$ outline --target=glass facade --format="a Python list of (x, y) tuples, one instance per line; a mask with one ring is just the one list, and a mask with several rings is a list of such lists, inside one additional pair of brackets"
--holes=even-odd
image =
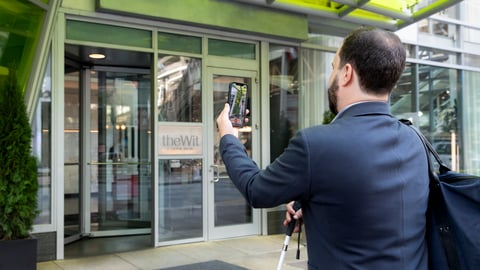
[[(196, 58), (178, 55), (171, 55), (159, 54), (158, 59), (157, 81), (158, 87), (158, 98), (156, 103), (158, 112), (157, 120), (159, 124), (158, 135), (159, 139), (158, 180), (158, 241), (168, 241), (192, 238), (199, 238), (203, 236), (203, 183), (202, 179), (203, 159), (200, 152), (195, 152), (190, 149), (201, 147), (193, 136), (187, 136), (178, 130), (199, 130), (201, 135), (202, 111), (202, 97), (201, 78), (202, 62), (200, 58)], [(170, 39), (181, 40), (175, 50), (193, 51), (191, 46), (184, 46), (186, 37), (175, 35), (168, 35)], [(201, 45), (198, 38), (192, 37), (194, 44)], [(195, 47), (196, 52), (201, 51), (201, 47)], [(164, 41), (162, 48), (166, 47)], [(163, 39), (166, 34), (161, 34)]]
[[(83, 21), (66, 20), (65, 33), (55, 33), (57, 38), (66, 33), (65, 53), (48, 48), (54, 53), (46, 65), (32, 120), (33, 141), (32, 148), (40, 163), (38, 201), (39, 213), (35, 225), (51, 225), (49, 231), (55, 227), (54, 191), (63, 196), (65, 237), (81, 234), (82, 207), (89, 207), (89, 230), (96, 232), (120, 227), (151, 228), (153, 210), (158, 216), (158, 242), (203, 238), (206, 230), (205, 179), (208, 158), (205, 149), (216, 147), (210, 144), (188, 152), (171, 146), (178, 142), (171, 135), (180, 130), (196, 134), (212, 134), (212, 107), (217, 108), (224, 98), (223, 86), (214, 85), (219, 91), (201, 89), (208, 84), (203, 80), (211, 60), (220, 58), (242, 61), (257, 61), (257, 67), (266, 73), (259, 73), (259, 93), (268, 92), (268, 102), (255, 101), (261, 111), (254, 116), (269, 114), (270, 135), (250, 147), (269, 145), (270, 156), (261, 160), (271, 162), (281, 153), (297, 130), (304, 127), (329, 122), (327, 95), (328, 81), (335, 52), (343, 37), (314, 34), (304, 43), (291, 45), (293, 40), (269, 42), (262, 36), (262, 46), (267, 46), (268, 57), (259, 54), (255, 36), (249, 40), (222, 38), (202, 32), (183, 32), (185, 26), (172, 33), (153, 22), (150, 26), (130, 24), (126, 27), (115, 22), (106, 23)], [(406, 29), (405, 44), (408, 54), (407, 65), (390, 99), (392, 113), (399, 118), (410, 118), (425, 133), (446, 163), (456, 170), (480, 175), (480, 95), (477, 90), (480, 80), (479, 2), (474, 0), (466, 0), (459, 4)], [(37, 35), (20, 35), (26, 31), (38, 33), (46, 12), (21, 1), (14, 1), (19, 9), (30, 10), (13, 28), (22, 30), (9, 32), (0, 30), (0, 76), (6, 74), (14, 63), (26, 82), (28, 67), (32, 61)], [(107, 44), (121, 51), (115, 62), (74, 62), (85, 53), (99, 44)], [(64, 142), (62, 168), (53, 168), (52, 132), (61, 132)], [(63, 130), (52, 130), (52, 108), (64, 105)], [(54, 170), (62, 171), (64, 190), (55, 191)], [(64, 80), (63, 100), (52, 99), (54, 86)], [(65, 62), (65, 73), (54, 80), (55, 65), (64, 62), (55, 59), (61, 57)], [(9, 29), (4, 21), (12, 19), (11, 14), (3, 17), (5, 8), (0, 10), (0, 29)], [(152, 182), (157, 179), (157, 205), (153, 205)], [(251, 130), (260, 128), (253, 123), (242, 139), (247, 143), (251, 138)], [(277, 221), (268, 217), (268, 226)], [(84, 94), (87, 88), (90, 93), (87, 100)], [(130, 71), (119, 70), (127, 65)], [(27, 57), (18, 62), (22, 53)], [(96, 47), (108, 51), (108, 46)]]
[(159, 172), (159, 201), (158, 205), (159, 219), (159, 241), (167, 241), (202, 237), (203, 233), (203, 211), (202, 178), (202, 159), (183, 159), (162, 159), (158, 160)]
[(175, 122), (202, 122), (201, 66), (201, 60), (196, 58), (174, 55), (159, 55), (158, 62), (158, 73), (157, 77), (158, 85), (158, 97), (157, 106), (159, 110), (158, 121)]
[(150, 105), (151, 79), (149, 73), (127, 70), (119, 71), (97, 69), (89, 71), (90, 90), (89, 103), (84, 103), (89, 109), (89, 121), (85, 122), (87, 132), (83, 131), (82, 136), (88, 136), (87, 140), (82, 141), (83, 146), (89, 145), (88, 151), (83, 159), (88, 160), (85, 171), (89, 172), (88, 177), (83, 177), (80, 182), (89, 180), (83, 193), (83, 200), (88, 200), (90, 207), (90, 232), (137, 229), (143, 228), (149, 230), (151, 225), (151, 158)]
[(408, 63), (404, 72), (397, 85), (392, 95), (391, 102), (391, 109), (392, 113), (399, 118), (411, 119), (415, 123), (431, 142), (441, 156), (443, 161), (454, 169), (459, 169), (461, 164), (459, 157), (461, 130), (457, 123), (457, 119), (459, 114), (459, 98), (460, 88), (462, 84), (460, 80), (459, 71), (455, 69)]
[(305, 99), (305, 106), (308, 106), (308, 112), (303, 114), (303, 118), (304, 126), (309, 126), (319, 124), (326, 124), (333, 120), (333, 115), (329, 110), (327, 93), (329, 77), (332, 70), (332, 65), (335, 54), (335, 52), (328, 52), (316, 49), (302, 48), (301, 53), (301, 59), (302, 63), (301, 70), (301, 88), (304, 93)]
[[(152, 77), (150, 72), (152, 59), (151, 53), (114, 49), (105, 47), (65, 44), (63, 53), (64, 73), (59, 77), (64, 79), (63, 86), (62, 103), (56, 103), (57, 108), (62, 106), (63, 116), (63, 147), (58, 148), (63, 152), (63, 191), (63, 242), (68, 244), (88, 235), (93, 237), (100, 236), (114, 236), (120, 234), (147, 234), (151, 231), (152, 208), (152, 157), (151, 152), (152, 144), (151, 109)], [(103, 52), (103, 59), (90, 58), (93, 52)]]
[(478, 175), (480, 174), (480, 91), (478, 91), (478, 87), (480, 84), (480, 72), (469, 71), (465, 71), (463, 75), (463, 82), (464, 88), (462, 92), (463, 96), (462, 103), (463, 110), (461, 118), (459, 119), (459, 123), (463, 128), (463, 136), (462, 149), (464, 149), (462, 157), (465, 171)]
[(64, 103), (66, 107), (64, 121), (64, 151), (63, 155), (64, 173), (64, 233), (67, 238), (81, 233), (81, 200), (80, 196), (81, 184), (80, 180), (82, 176), (80, 160), (80, 151), (81, 147), (80, 136), (81, 95), (80, 84), (81, 80), (79, 67), (73, 63), (71, 64), (67, 63), (65, 69), (65, 76)]
[[(400, 31), (400, 35), (418, 29), (418, 37), (416, 42), (408, 42), (406, 46), (409, 58), (413, 59), (407, 66), (392, 96), (392, 111), (396, 116), (412, 119), (434, 146), (441, 157), (452, 169), (468, 173), (478, 174), (479, 170), (478, 157), (480, 153), (476, 143), (478, 135), (476, 114), (477, 110), (475, 85), (478, 81), (480, 63), (479, 58), (480, 41), (475, 33), (479, 31), (477, 14), (480, 9), (479, 3), (475, 1), (465, 1), (460, 4), (452, 7), (405, 29)], [(403, 35), (405, 39), (410, 40), (407, 36)]]
[(290, 139), (298, 129), (299, 125), (298, 120), (299, 89), (298, 80), (299, 69), (298, 68), (298, 48), (278, 45), (270, 45), (269, 62), (270, 78), (269, 76), (270, 90), (269, 88), (270, 96), (270, 160), (272, 161), (281, 154), (288, 144)]
[(51, 151), (51, 147), (52, 143), (51, 138), (51, 120), (52, 116), (51, 112), (52, 102), (52, 74), (51, 57), (49, 57), (45, 71), (41, 88), (41, 93), (38, 99), (34, 116), (33, 115), (32, 130), (33, 135), (32, 142), (32, 150), (33, 154), (38, 160), (38, 176), (39, 186), (37, 198), (37, 206), (39, 213), (34, 223), (37, 224), (52, 224), (52, 174)]

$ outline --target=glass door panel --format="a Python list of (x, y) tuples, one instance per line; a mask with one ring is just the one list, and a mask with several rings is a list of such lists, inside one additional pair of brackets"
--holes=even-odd
[(66, 65), (64, 96), (65, 107), (64, 128), (64, 238), (65, 245), (81, 238), (81, 226), (82, 222), (81, 207), (83, 200), (81, 193), (81, 177), (80, 154), (81, 145), (80, 140), (80, 88), (81, 74), (80, 69), (72, 65)]
[(91, 234), (101, 236), (105, 235), (149, 233), (151, 226), (151, 201), (150, 149), (151, 145), (149, 125), (150, 121), (150, 76), (148, 72), (118, 71), (112, 71), (108, 69), (91, 70), (90, 77), (89, 130), (88, 139), (89, 148), (90, 202), (90, 226)]
[(202, 168), (202, 159), (158, 159), (159, 175), (159, 221), (158, 226), (159, 234), (158, 236), (160, 242), (187, 239), (199, 238), (203, 236), (203, 219)]
[[(155, 103), (158, 107), (157, 125), (158, 181), (157, 197), (158, 196), (157, 234), (159, 242), (178, 241), (201, 239), (204, 235), (204, 222), (205, 212), (204, 208), (203, 153), (203, 118), (202, 63), (201, 59), (176, 55), (158, 54), (157, 99)], [(170, 34), (160, 33), (158, 37), (163, 36), (162, 40), (179, 41), (169, 44), (159, 42), (159, 47), (179, 46), (179, 43), (186, 44), (193, 48), (192, 44), (200, 45), (201, 40), (196, 38), (187, 38)]]
[[(216, 125), (212, 124), (213, 134), (212, 153), (213, 154), (212, 163), (210, 167), (210, 190), (212, 195), (209, 199), (209, 205), (214, 205), (210, 209), (213, 221), (210, 225), (210, 235), (213, 239), (257, 234), (260, 232), (259, 217), (259, 211), (251, 208), (241, 194), (230, 180), (227, 174), (225, 166), (220, 156), (219, 149), (219, 143), (220, 139)], [(230, 82), (235, 82), (246, 83), (249, 87), (248, 94), (247, 107), (253, 116), (256, 110), (252, 110), (252, 98), (255, 98), (256, 88), (254, 81), (256, 76), (256, 72), (215, 68), (209, 68), (209, 78), (211, 78), (211, 88), (213, 91), (213, 110), (215, 118), (222, 109), (227, 100), (228, 86)], [(239, 138), (244, 145), (251, 158), (252, 154), (257, 152), (252, 147), (252, 141), (254, 137), (252, 132), (251, 121), (239, 130)]]

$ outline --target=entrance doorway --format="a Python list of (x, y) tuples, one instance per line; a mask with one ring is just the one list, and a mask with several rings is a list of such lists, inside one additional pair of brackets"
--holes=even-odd
[[(209, 238), (216, 239), (260, 234), (260, 211), (249, 206), (244, 198), (234, 185), (229, 178), (219, 152), (219, 144), (220, 140), (216, 124), (211, 124), (212, 132), (211, 141), (209, 141), (210, 154), (209, 161), (210, 167), (208, 171), (208, 188)], [(228, 91), (228, 86), (230, 82), (238, 82), (248, 84), (247, 103), (247, 107), (250, 112), (249, 116), (250, 120), (244, 127), (239, 130), (239, 139), (242, 141), (249, 156), (255, 160), (259, 159), (258, 148), (258, 133), (252, 125), (259, 114), (258, 110), (252, 100), (258, 100), (258, 92), (256, 82), (257, 72), (237, 69), (216, 68), (210, 67), (208, 70), (208, 89), (212, 89), (212, 105), (215, 118), (224, 107), (227, 99)]]
[[(152, 181), (151, 176), (151, 156), (150, 97), (151, 93), (150, 54), (126, 51), (70, 45), (66, 45), (65, 64), (65, 102), (64, 139), (65, 143), (64, 160), (64, 243), (68, 244), (84, 238), (148, 235), (143, 238), (146, 246), (151, 244), (152, 211), (151, 194)], [(104, 61), (88, 58), (88, 54), (99, 49), (106, 57)]]

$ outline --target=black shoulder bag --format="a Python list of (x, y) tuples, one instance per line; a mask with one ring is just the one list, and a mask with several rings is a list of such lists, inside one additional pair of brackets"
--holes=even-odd
[[(429, 268), (433, 270), (453, 269), (469, 270), (480, 269), (480, 177), (456, 172), (452, 171), (440, 158), (438, 154), (423, 134), (413, 126), (409, 120), (399, 120), (403, 123), (411, 127), (421, 139), (426, 149), (429, 162), (430, 190), (429, 200), (427, 214), (427, 242), (429, 258)], [(439, 165), (439, 174), (435, 171), (430, 155), (434, 155), (433, 156)]]

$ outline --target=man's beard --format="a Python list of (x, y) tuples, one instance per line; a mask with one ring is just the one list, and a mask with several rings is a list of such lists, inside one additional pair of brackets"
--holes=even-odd
[(337, 99), (338, 89), (339, 89), (337, 77), (335, 77), (333, 82), (332, 83), (328, 88), (328, 94), (329, 108), (331, 112), (335, 115), (339, 114), (338, 113), (337, 104), (338, 103)]

